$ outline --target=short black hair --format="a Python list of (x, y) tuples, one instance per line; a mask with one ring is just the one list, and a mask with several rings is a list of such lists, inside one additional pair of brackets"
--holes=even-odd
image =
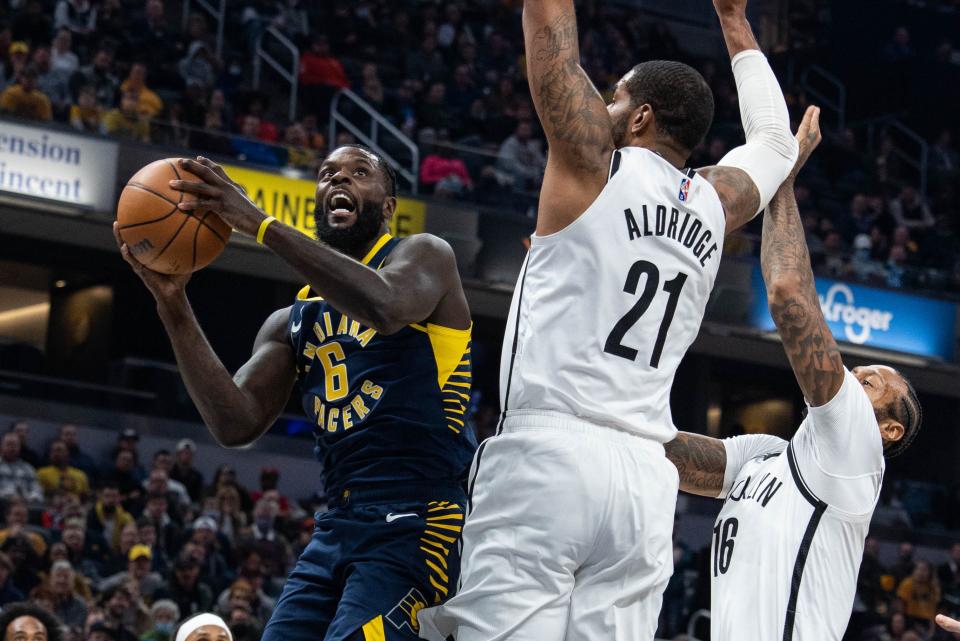
[(397, 193), (397, 174), (392, 165), (388, 162), (377, 152), (371, 148), (365, 145), (357, 143), (342, 144), (336, 149), (352, 148), (361, 150), (374, 157), (378, 167), (381, 171), (385, 180), (385, 188), (388, 196), (396, 197)]
[(56, 616), (47, 610), (27, 602), (21, 602), (8, 605), (0, 615), (0, 639), (5, 638), (8, 626), (15, 620), (23, 616), (29, 616), (35, 618), (46, 628), (48, 641), (63, 641), (63, 624)]
[(690, 66), (676, 61), (655, 60), (637, 64), (628, 75), (624, 84), (631, 100), (631, 106), (635, 108), (648, 103), (655, 113), (658, 130), (687, 151), (692, 151), (703, 140), (710, 128), (714, 115), (714, 99), (711, 89), (701, 74)]
[(905, 387), (905, 392), (899, 395), (885, 409), (886, 415), (900, 422), (904, 428), (903, 436), (897, 441), (890, 444), (884, 453), (887, 458), (893, 458), (903, 453), (914, 441), (922, 425), (922, 408), (915, 390), (910, 381), (898, 370), (894, 370), (904, 383)]

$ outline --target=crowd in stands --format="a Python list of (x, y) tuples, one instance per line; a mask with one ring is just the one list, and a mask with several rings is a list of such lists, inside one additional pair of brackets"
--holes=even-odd
[[(513, 0), (475, 0), (459, 2), (369, 1), (309, 3), (298, 0), (235, 0), (242, 10), (229, 12), (226, 37), (219, 57), (211, 23), (203, 13), (191, 13), (182, 26), (164, 0), (8, 0), (0, 14), (0, 111), (23, 118), (68, 123), (77, 129), (146, 142), (170, 144), (268, 166), (291, 166), (311, 172), (330, 145), (354, 141), (349, 132), (327, 141), (330, 100), (342, 87), (352, 89), (421, 146), (420, 190), (438, 197), (468, 199), (505, 211), (531, 214), (545, 163), (545, 145), (524, 78), (520, 3)], [(960, 292), (960, 255), (955, 226), (960, 154), (947, 128), (931, 144), (929, 180), (925, 194), (887, 136), (867, 152), (863, 131), (832, 130), (802, 178), (800, 205), (818, 272), (884, 286)], [(736, 93), (725, 61), (692, 57), (664, 24), (610, 3), (584, 2), (579, 11), (582, 64), (605, 95), (631, 62), (657, 57), (685, 60), (699, 68), (715, 92), (717, 108), (713, 130), (691, 159), (692, 167), (713, 164), (742, 139)], [(299, 102), (294, 122), (281, 116), (289, 88), (278, 84), (252, 90), (250, 62), (257, 39), (268, 28), (276, 29), (300, 47)], [(890, 65), (944, 55), (943, 46), (926, 51), (912, 44), (910, 29), (898, 26), (888, 42), (875, 42), (876, 55)], [(808, 100), (800, 89), (785, 85), (793, 118), (800, 117)], [(757, 252), (756, 242), (730, 245), (732, 252)]]
[(0, 537), (0, 609), (25, 599), (54, 613), (62, 624), (68, 641), (170, 641), (175, 624), (195, 613), (209, 611), (220, 614), (232, 628), (234, 639), (258, 640), (291, 565), (312, 535), (314, 512), (323, 502), (296, 503), (277, 492), (278, 470), (262, 468), (259, 488), (249, 489), (237, 482), (234, 469), (199, 470), (194, 460), (196, 446), (190, 439), (179, 440), (175, 451), (140, 452), (138, 432), (129, 428), (119, 433), (114, 450), (101, 457), (80, 447), (76, 426), (64, 424), (42, 453), (27, 446), (28, 422), (18, 421), (0, 439), (0, 501), (4, 507)]

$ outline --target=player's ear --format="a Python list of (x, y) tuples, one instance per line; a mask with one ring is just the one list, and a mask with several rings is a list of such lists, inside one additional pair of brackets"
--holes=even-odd
[(882, 438), (885, 443), (893, 443), (898, 441), (904, 436), (905, 430), (904, 426), (900, 422), (893, 418), (887, 418), (879, 422), (881, 423), (879, 425)]
[(389, 222), (392, 218), (395, 212), (397, 204), (397, 200), (396, 197), (389, 197), (384, 200), (382, 215), (384, 221)]
[(655, 119), (652, 107), (648, 102), (635, 109), (630, 125), (630, 134), (635, 137), (643, 135), (644, 132), (654, 126)]

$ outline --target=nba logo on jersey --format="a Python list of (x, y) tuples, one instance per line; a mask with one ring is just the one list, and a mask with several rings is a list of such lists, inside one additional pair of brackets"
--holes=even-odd
[(679, 200), (682, 202), (686, 202), (689, 196), (689, 191), (691, 180), (685, 177), (681, 182), (679, 192)]

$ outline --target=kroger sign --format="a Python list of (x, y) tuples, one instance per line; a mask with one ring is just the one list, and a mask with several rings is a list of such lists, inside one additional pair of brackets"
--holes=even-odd
[[(948, 302), (836, 281), (817, 278), (816, 286), (822, 311), (830, 329), (838, 341), (954, 361), (956, 306)], [(772, 332), (776, 328), (768, 310), (766, 292), (759, 265), (752, 270), (753, 301), (748, 319), (752, 326)]]

